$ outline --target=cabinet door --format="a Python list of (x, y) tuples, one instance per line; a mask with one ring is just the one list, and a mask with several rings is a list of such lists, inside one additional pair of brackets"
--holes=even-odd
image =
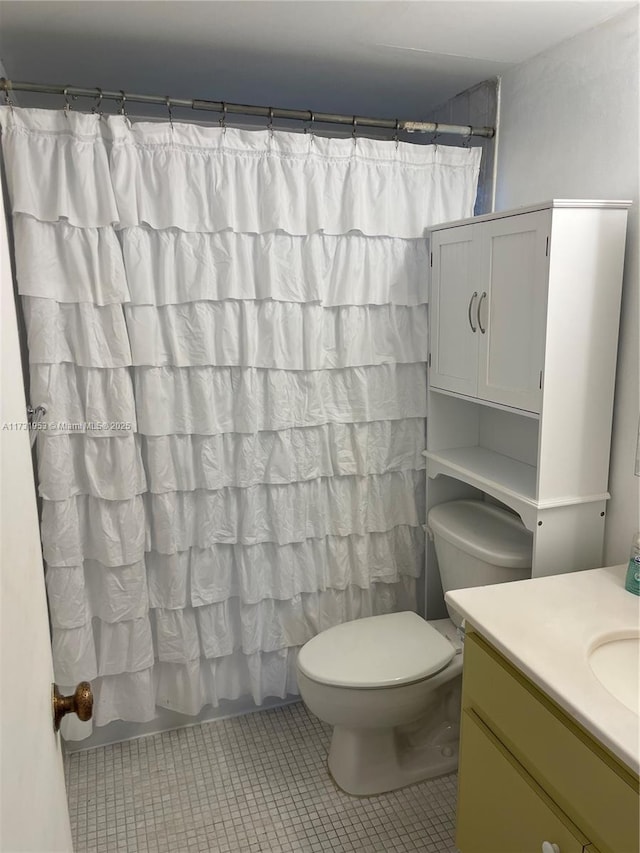
[(431, 254), (432, 262), (429, 310), (430, 314), (430, 347), (431, 357), (430, 384), (434, 387), (475, 397), (477, 386), (477, 359), (478, 355), (477, 308), (479, 286), (476, 282), (478, 271), (477, 249), (474, 239), (476, 225), (466, 225), (433, 233), (431, 239)]
[(541, 853), (545, 840), (548, 845), (544, 849), (553, 849), (554, 843), (562, 853), (582, 853), (589, 842), (559, 809), (493, 734), (472, 711), (464, 710), (462, 718), (456, 844), (462, 853)]
[(482, 223), (479, 232), (482, 278), (477, 314), (479, 347), (478, 398), (534, 412), (540, 411), (544, 349), (548, 268), (548, 239), (550, 235), (550, 211), (539, 211)]

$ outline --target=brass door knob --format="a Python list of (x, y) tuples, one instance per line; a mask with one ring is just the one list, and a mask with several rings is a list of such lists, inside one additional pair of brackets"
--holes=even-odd
[(93, 696), (90, 683), (83, 680), (77, 687), (73, 695), (67, 696), (62, 696), (58, 690), (57, 685), (53, 684), (53, 690), (52, 701), (53, 705), (54, 727), (56, 732), (59, 730), (61, 721), (64, 716), (69, 713), (76, 713), (80, 720), (85, 721), (91, 719), (93, 707)]

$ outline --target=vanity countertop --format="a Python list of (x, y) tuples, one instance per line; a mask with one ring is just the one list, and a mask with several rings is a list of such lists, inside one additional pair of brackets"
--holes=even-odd
[[(589, 651), (606, 635), (628, 636), (637, 632), (640, 625), (640, 598), (624, 590), (626, 566), (614, 566), (482, 587), (460, 589), (446, 593), (446, 598), (491, 644), (636, 774), (640, 771), (640, 717), (606, 690), (591, 670), (588, 660)], [(638, 679), (638, 673), (629, 672), (629, 678)]]

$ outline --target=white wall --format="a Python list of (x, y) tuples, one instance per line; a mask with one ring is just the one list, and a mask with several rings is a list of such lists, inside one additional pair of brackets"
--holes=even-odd
[(638, 166), (639, 156), (638, 113), (638, 13), (636, 9), (581, 34), (510, 70), (502, 77), (497, 168), (496, 211), (554, 198), (605, 198), (634, 200), (629, 216), (615, 400), (610, 479), (611, 500), (608, 505), (605, 547), (605, 565), (627, 561), (633, 533), (640, 528), (640, 480), (633, 475), (640, 403), (640, 320), (638, 246)]

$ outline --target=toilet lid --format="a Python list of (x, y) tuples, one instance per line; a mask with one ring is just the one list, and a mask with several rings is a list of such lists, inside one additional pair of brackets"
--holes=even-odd
[(365, 618), (338, 625), (322, 632), (302, 646), (298, 659), (298, 668), (310, 679), (325, 684), (358, 688), (393, 686), (422, 680), (442, 670), (455, 655), (455, 650), (449, 641), (417, 614), (409, 611)]

